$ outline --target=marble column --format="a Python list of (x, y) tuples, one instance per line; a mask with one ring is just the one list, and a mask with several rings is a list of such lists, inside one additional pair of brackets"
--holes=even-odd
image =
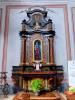
[(49, 62), (50, 64), (54, 64), (54, 37), (53, 36), (49, 36)]
[(22, 36), (21, 39), (21, 52), (20, 65), (22, 66), (26, 65), (26, 36)]

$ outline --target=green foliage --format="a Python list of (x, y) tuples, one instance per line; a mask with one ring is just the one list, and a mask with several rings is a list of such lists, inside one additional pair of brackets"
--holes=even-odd
[(31, 82), (31, 88), (33, 92), (35, 92), (39, 91), (43, 89), (43, 80), (41, 79), (33, 79)]
[(75, 94), (75, 87), (70, 87), (69, 90), (70, 92), (74, 92)]

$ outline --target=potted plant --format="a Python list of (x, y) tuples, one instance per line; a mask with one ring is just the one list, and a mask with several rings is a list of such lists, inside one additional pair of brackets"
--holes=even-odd
[(32, 80), (31, 81), (31, 90), (36, 94), (34, 95), (39, 95), (39, 92), (44, 88), (43, 85), (43, 80), (41, 79), (34, 79)]
[(71, 94), (75, 94), (75, 87), (69, 87), (69, 91)]
[(65, 92), (65, 94), (70, 95), (71, 95), (75, 94), (75, 87), (69, 87), (69, 90)]

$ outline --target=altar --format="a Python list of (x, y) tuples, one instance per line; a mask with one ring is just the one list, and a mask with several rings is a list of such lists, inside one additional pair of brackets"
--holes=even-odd
[(32, 68), (33, 66), (13, 66), (13, 70), (12, 75), (14, 79), (15, 79), (18, 86), (26, 90), (31, 90), (30, 87), (30, 83), (32, 79), (39, 78), (41, 79), (41, 77), (44, 81), (44, 85), (46, 90), (50, 90), (51, 91), (55, 89), (58, 89), (56, 88), (60, 85), (57, 84), (61, 84), (60, 83), (63, 79), (63, 73), (62, 66), (51, 65), (47, 66), (44, 66), (49, 68), (48, 72), (47, 70), (45, 71), (44, 72), (42, 68), (40, 71), (36, 71), (32, 69), (34, 68)]
[(27, 13), (28, 21), (27, 19), (23, 19), (22, 24), (22, 29), (19, 33), (21, 40), (21, 55), (20, 62), (18, 66), (13, 65), (12, 68), (12, 77), (16, 82), (16, 83), (19, 87), (24, 89), (28, 91), (31, 91), (31, 81), (38, 78), (43, 80), (44, 88), (45, 90), (49, 90), (50, 91), (55, 90), (60, 86), (61, 82), (63, 79), (63, 66), (61, 65), (57, 65), (55, 64), (54, 49), (55, 29), (54, 31), (52, 19), (48, 18), (46, 9), (45, 9), (41, 7), (32, 7), (28, 9)]

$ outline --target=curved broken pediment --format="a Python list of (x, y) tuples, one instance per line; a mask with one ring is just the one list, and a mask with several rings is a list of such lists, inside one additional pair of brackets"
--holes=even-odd
[[(22, 34), (25, 35), (31, 35), (35, 33), (39, 33), (45, 35), (49, 35), (54, 36), (55, 35), (55, 31), (53, 29), (53, 23), (51, 19), (49, 17), (48, 19), (47, 13), (48, 13), (44, 7), (32, 7), (27, 10), (29, 11), (26, 11), (27, 15), (27, 17), (30, 19), (26, 20), (28, 19), (24, 19), (22, 22)], [(21, 36), (21, 31), (20, 34)]]

